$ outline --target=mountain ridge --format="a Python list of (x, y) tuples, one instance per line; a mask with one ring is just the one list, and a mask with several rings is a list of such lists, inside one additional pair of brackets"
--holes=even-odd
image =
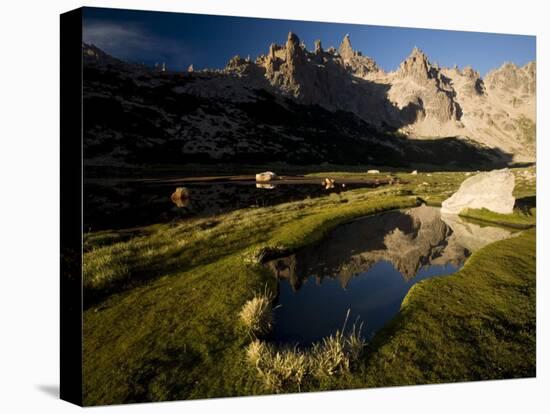
[[(282, 91), (305, 103), (318, 104), (330, 110), (346, 110), (354, 113), (366, 121), (378, 127), (388, 125), (414, 138), (450, 136), (464, 136), (491, 147), (497, 147), (513, 154), (520, 160), (535, 160), (534, 137), (525, 137), (519, 124), (526, 119), (534, 126), (536, 121), (536, 62), (530, 62), (522, 67), (509, 63), (491, 71), (483, 78), (472, 68), (468, 66), (462, 70), (456, 68), (442, 68), (431, 63), (426, 55), (416, 46), (395, 72), (386, 72), (379, 68), (374, 60), (353, 49), (347, 34), (337, 50), (331, 49), (324, 51), (318, 42), (314, 52), (307, 51), (296, 35), (290, 32), (285, 46), (272, 45), (267, 57), (260, 55), (254, 63), (258, 66), (265, 68), (265, 76), (273, 86), (279, 86)], [(239, 73), (239, 67), (228, 65), (225, 69)], [(313, 65), (323, 67), (321, 71), (311, 69)], [(280, 53), (270, 53), (274, 50)]]
[[(271, 44), (266, 54), (253, 59), (234, 56), (223, 69), (180, 72), (162, 71), (124, 62), (110, 56), (95, 46), (83, 44), (85, 74), (84, 103), (104, 101), (104, 105), (88, 105), (96, 114), (84, 130), (89, 139), (88, 161), (108, 163), (125, 162), (129, 163), (144, 162), (146, 155), (135, 157), (136, 147), (159, 149), (163, 145), (185, 158), (194, 157), (200, 161), (233, 161), (268, 158), (266, 153), (276, 154), (276, 160), (301, 163), (314, 162), (361, 163), (354, 154), (349, 160), (344, 153), (359, 151), (365, 163), (385, 164), (384, 159), (401, 164), (427, 162), (433, 155), (434, 147), (462, 146), (462, 158), (473, 157), (471, 164), (506, 163), (514, 161), (535, 161), (535, 113), (536, 65), (533, 61), (522, 67), (508, 63), (482, 77), (472, 68), (442, 68), (432, 63), (420, 49), (415, 48), (394, 72), (385, 72), (370, 58), (353, 49), (347, 34), (338, 48), (323, 49), (320, 41), (316, 41), (314, 51), (308, 51), (295, 33), (290, 33), (284, 45)], [(119, 121), (126, 118), (142, 127), (126, 130)], [(126, 135), (135, 136), (130, 144), (122, 144)], [(454, 160), (447, 155), (446, 160), (452, 165)], [(103, 113), (107, 104), (112, 112)], [(348, 152), (342, 145), (351, 146)]]

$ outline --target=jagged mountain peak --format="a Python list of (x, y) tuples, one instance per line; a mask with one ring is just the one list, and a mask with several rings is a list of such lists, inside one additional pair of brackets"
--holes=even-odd
[(427, 56), (422, 50), (415, 46), (408, 57), (401, 63), (398, 72), (401, 77), (405, 77), (410, 76), (421, 79), (431, 77), (432, 69), (435, 69), (435, 67), (431, 65)]
[(314, 52), (317, 56), (318, 55), (324, 52), (322, 46), (321, 41), (320, 39), (316, 39), (314, 43)]
[(287, 40), (285, 45), (287, 54), (287, 60), (291, 59), (295, 56), (301, 54), (301, 52), (304, 52), (304, 48), (303, 48), (299, 38), (295, 33), (289, 31), (288, 35)]
[(510, 93), (515, 90), (520, 90), (523, 94), (532, 95), (535, 93), (536, 83), (536, 65), (534, 61), (532, 61), (521, 67), (511, 62), (506, 62), (499, 68), (489, 72), (483, 80), (489, 89), (499, 90), (503, 93)]
[(82, 42), (82, 57), (84, 65), (109, 66), (115, 67), (121, 70), (143, 70), (147, 68), (143, 65), (135, 64), (126, 62), (110, 55), (95, 45)]
[[(353, 114), (372, 128), (384, 131), (399, 131), (413, 138), (466, 137), (487, 147), (499, 149), (504, 157), (513, 156), (520, 162), (534, 159), (534, 144), (536, 62), (531, 62), (521, 67), (514, 64), (505, 64), (489, 73), (482, 79), (474, 68), (467, 66), (462, 69), (441, 67), (431, 63), (426, 54), (416, 46), (395, 72), (385, 72), (379, 68), (374, 60), (352, 49), (349, 34), (344, 37), (338, 50), (333, 48), (323, 49), (320, 40), (316, 41), (312, 51), (308, 51), (295, 33), (289, 32), (284, 45), (272, 43), (267, 52), (254, 60), (234, 56), (224, 69), (185, 72), (185, 79), (190, 79), (184, 86), (178, 87), (182, 92), (203, 98), (225, 100), (235, 102), (249, 102), (257, 100), (256, 90), (264, 90), (273, 95), (288, 98), (299, 104), (317, 105), (329, 111), (341, 111)], [(88, 45), (82, 44), (85, 63), (96, 65), (98, 61), (120, 61)]]
[(470, 65), (466, 65), (468, 66), (464, 67), (461, 73), (462, 75), (472, 79), (480, 79), (481, 77), (479, 71), (477, 71)]
[(519, 74), (523, 74), (534, 75), (536, 71), (536, 61), (530, 61), (523, 66), (519, 66), (513, 62), (504, 62), (500, 67), (493, 70), (488, 73), (486, 77), (491, 76), (495, 74), (501, 74), (504, 76), (514, 76)]
[(526, 72), (535, 74), (536, 68), (536, 63), (535, 61), (531, 61), (529, 62), (523, 66), (523, 68)]
[(292, 32), (288, 32), (288, 35), (286, 39), (286, 47), (299, 47), (300, 45), (300, 39), (297, 34)]
[(287, 39), (287, 45), (290, 44), (296, 45), (297, 47), (300, 43), (300, 40), (298, 36), (294, 33), (290, 31), (288, 34)]
[(414, 46), (408, 58), (409, 59), (419, 59), (423, 60), (428, 61), (427, 55), (419, 48), (416, 46)]
[(116, 63), (123, 63), (123, 62), (109, 55), (99, 48), (93, 44), (88, 44), (82, 41), (82, 49), (83, 59), (85, 64), (93, 64), (102, 65)]
[(356, 56), (356, 52), (353, 50), (349, 34), (346, 34), (343, 39), (338, 49), (338, 52), (340, 55), (345, 61), (350, 59)]

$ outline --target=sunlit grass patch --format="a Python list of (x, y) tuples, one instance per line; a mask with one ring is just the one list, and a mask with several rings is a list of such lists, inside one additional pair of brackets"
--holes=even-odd
[(502, 214), (491, 211), (484, 208), (482, 209), (464, 209), (459, 215), (462, 217), (483, 221), (500, 225), (518, 228), (528, 228), (534, 226), (536, 223), (536, 210), (532, 208), (526, 212), (518, 210), (514, 210), (513, 214)]
[(349, 371), (353, 363), (359, 360), (366, 345), (365, 339), (361, 336), (362, 323), (358, 328), (355, 323), (350, 332), (345, 334), (345, 328), (349, 314), (349, 309), (342, 330), (337, 330), (336, 333), (325, 338), (320, 342), (314, 344), (309, 354), (311, 359), (312, 373), (317, 379), (321, 379), (334, 376)]
[(254, 335), (265, 335), (271, 330), (273, 322), (272, 305), (272, 295), (265, 289), (263, 293), (256, 293), (253, 298), (247, 301), (243, 306), (239, 314), (240, 319), (249, 331)]
[(536, 372), (536, 238), (535, 228), (520, 232), (517, 236), (491, 244), (475, 252), (458, 272), (445, 278), (435, 278), (415, 284), (404, 299), (400, 313), (374, 337), (370, 344), (371, 348), (365, 359), (366, 366), (364, 384), (370, 386), (380, 386), (459, 381), (533, 377)]
[(299, 390), (303, 380), (310, 370), (310, 362), (307, 354), (295, 348), (282, 348), (278, 349), (259, 340), (255, 340), (248, 345), (246, 352), (247, 360), (256, 370), (258, 377), (266, 391), (278, 393), (291, 390)]

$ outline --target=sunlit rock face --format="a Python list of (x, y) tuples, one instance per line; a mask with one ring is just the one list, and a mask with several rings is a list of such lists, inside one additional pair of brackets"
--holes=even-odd
[(441, 212), (447, 214), (458, 214), (462, 211), (469, 208), (474, 209), (479, 209), (484, 208), (497, 213), (506, 214), (512, 214), (515, 202), (515, 198), (512, 194), (515, 184), (515, 179), (513, 173), (507, 169), (487, 172), (479, 173), (465, 180), (456, 193), (442, 203)]
[(533, 61), (521, 67), (508, 63), (488, 73), (484, 80), (472, 66), (448, 68), (442, 68), (431, 62), (426, 54), (416, 47), (395, 72), (384, 72), (373, 59), (353, 49), (350, 37), (346, 35), (338, 48), (323, 49), (319, 40), (311, 52), (300, 44), (297, 35), (290, 33), (285, 45), (272, 44), (267, 55), (258, 57), (256, 64), (265, 69), (265, 77), (274, 88), (303, 102), (317, 104), (330, 109), (351, 111), (374, 125), (390, 125), (415, 137), (464, 136), (491, 147), (497, 147), (522, 159), (534, 159), (535, 148), (532, 144), (533, 138), (523, 126), (525, 122), (534, 125), (536, 118), (536, 65)]

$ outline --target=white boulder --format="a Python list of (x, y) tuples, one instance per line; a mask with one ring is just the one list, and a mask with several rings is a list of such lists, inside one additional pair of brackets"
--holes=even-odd
[(368, 169), (367, 174), (380, 174), (380, 172), (381, 171), (377, 170), (371, 169), (373, 170), (369, 170)]
[(448, 214), (458, 214), (465, 209), (469, 208), (476, 209), (484, 208), (497, 213), (506, 214), (512, 213), (515, 202), (515, 199), (512, 194), (515, 184), (514, 175), (507, 169), (480, 173), (466, 179), (461, 185), (458, 191), (442, 203), (441, 213)]

